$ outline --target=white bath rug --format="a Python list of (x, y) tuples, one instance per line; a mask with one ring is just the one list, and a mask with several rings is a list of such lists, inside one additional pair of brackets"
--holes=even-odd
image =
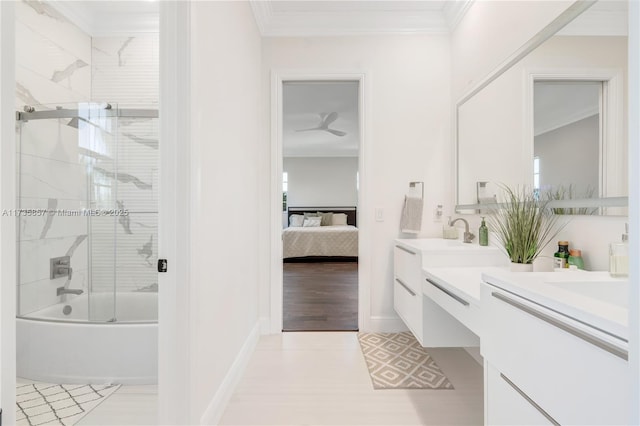
[(17, 384), (16, 393), (16, 420), (18, 426), (57, 425), (62, 425), (66, 426), (73, 425), (117, 390), (121, 385), (94, 385), (72, 384), (54, 384), (38, 382), (27, 383), (22, 382)]

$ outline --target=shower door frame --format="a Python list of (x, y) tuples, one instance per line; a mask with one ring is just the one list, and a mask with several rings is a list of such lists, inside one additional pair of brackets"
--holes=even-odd
[[(158, 418), (165, 424), (189, 424), (189, 342), (191, 318), (188, 310), (189, 288), (190, 210), (189, 206), (190, 166), (190, 117), (188, 113), (190, 102), (190, 7), (188, 2), (171, 2), (160, 3), (160, 141), (170, 141), (159, 145), (160, 163), (159, 220), (158, 244), (159, 256), (170, 260), (168, 273), (158, 275), (159, 293), (159, 315), (158, 322), (159, 344)], [(0, 1), (0, 141), (0, 200), (2, 209), (14, 209), (17, 203), (16, 154), (15, 73), (15, 3), (11, 1)], [(17, 286), (2, 284), (0, 288), (0, 407), (4, 408), (2, 418), (5, 424), (15, 424), (16, 348), (16, 306)], [(17, 225), (15, 220), (0, 220), (0, 283), (17, 283)]]

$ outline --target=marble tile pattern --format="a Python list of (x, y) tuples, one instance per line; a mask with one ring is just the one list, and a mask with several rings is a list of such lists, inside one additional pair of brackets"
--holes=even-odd
[[(117, 152), (115, 163), (96, 158), (93, 179), (100, 179), (115, 187), (114, 198), (97, 199), (99, 204), (104, 202), (129, 211), (130, 215), (91, 222), (92, 248), (92, 291), (111, 291), (115, 279), (119, 291), (157, 291), (157, 251), (158, 185), (159, 181), (158, 168), (158, 119), (140, 118), (120, 118), (117, 123), (115, 145), (107, 150)], [(142, 108), (157, 109), (159, 94), (159, 34), (140, 34), (133, 37), (93, 37), (92, 42), (92, 94), (95, 101), (103, 100), (121, 108)], [(115, 243), (115, 252), (113, 256), (98, 256)], [(110, 271), (114, 263), (118, 265), (114, 276)]]
[[(36, 106), (37, 110), (52, 109), (59, 105), (65, 107), (90, 100), (91, 91), (91, 38), (65, 18), (46, 2), (36, 1), (16, 2), (16, 110), (22, 110), (24, 105)], [(86, 217), (44, 216), (22, 216), (18, 218), (19, 234), (19, 314), (24, 315), (59, 302), (61, 298), (56, 295), (56, 288), (62, 286), (87, 290), (89, 282), (88, 233), (88, 221)], [(70, 120), (48, 120), (34, 120), (19, 126), (18, 149), (20, 195), (17, 207), (24, 209), (64, 209), (75, 210), (88, 207), (89, 179), (85, 158), (79, 151), (80, 130), (68, 125)], [(50, 280), (50, 258), (71, 255), (72, 278), (64, 277)]]
[[(35, 105), (39, 111), (58, 107), (83, 109), (81, 118), (33, 120), (19, 127), (19, 153), (20, 187), (19, 208), (79, 210), (84, 208), (97, 209), (128, 209), (129, 216), (85, 217), (59, 215), (19, 217), (20, 242), (19, 308), (21, 316), (59, 302), (56, 287), (82, 288), (85, 292), (157, 290), (157, 274), (155, 266), (157, 257), (158, 161), (158, 120), (146, 118), (110, 118), (101, 116), (101, 110), (91, 109), (89, 102), (108, 102), (115, 108), (157, 108), (159, 93), (159, 34), (145, 34), (132, 37), (108, 37), (92, 38), (70, 22), (46, 1), (24, 0), (16, 5), (17, 56), (16, 77), (16, 110), (22, 110), (25, 105)], [(49, 258), (70, 254), (73, 278), (50, 279)]]

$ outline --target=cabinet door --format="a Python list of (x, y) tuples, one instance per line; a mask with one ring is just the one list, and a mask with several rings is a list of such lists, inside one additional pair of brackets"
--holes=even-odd
[(486, 407), (487, 411), (486, 416), (486, 421), (488, 425), (545, 425), (556, 424), (553, 419), (539, 407), (535, 401), (521, 391), (517, 386), (490, 364), (485, 362), (486, 393), (487, 402)]

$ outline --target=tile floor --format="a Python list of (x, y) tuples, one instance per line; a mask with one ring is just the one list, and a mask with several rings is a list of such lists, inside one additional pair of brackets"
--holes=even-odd
[(291, 425), (295, 424), (340, 425), (394, 425), (445, 424), (468, 425), (483, 423), (483, 369), (465, 350), (459, 348), (429, 349), (431, 355), (453, 384), (455, 390), (374, 390), (355, 333), (347, 332), (326, 333), (315, 332), (310, 333), (289, 333), (262, 337), (243, 377), (229, 403), (220, 423), (224, 425)]
[[(373, 390), (355, 332), (308, 332), (266, 336), (261, 337), (256, 350), (221, 420), (220, 425), (296, 425), (305, 424), (328, 425), (415, 425), (433, 424), (478, 425), (483, 423), (483, 372), (481, 366), (462, 349), (454, 348), (429, 349), (430, 353), (454, 386), (455, 390)], [(149, 425), (158, 424), (156, 412), (157, 400), (157, 386), (123, 386), (80, 421), (78, 425)]]
[(115, 426), (126, 425), (134, 425), (138, 426), (159, 424), (157, 418), (157, 385), (131, 385), (127, 386), (123, 385), (113, 394), (78, 422), (77, 425)]

